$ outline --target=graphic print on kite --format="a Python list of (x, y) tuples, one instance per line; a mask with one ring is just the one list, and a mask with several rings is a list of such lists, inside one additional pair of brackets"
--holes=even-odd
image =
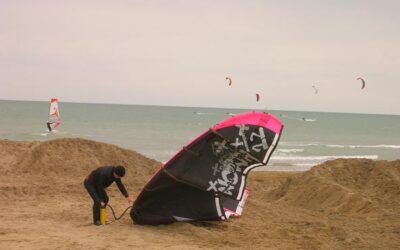
[(178, 221), (205, 220), (222, 220), (227, 219), (232, 215), (240, 216), (248, 193), (246, 186), (246, 178), (250, 170), (257, 167), (266, 165), (279, 140), (284, 125), (273, 115), (261, 112), (247, 112), (229, 118), (214, 126), (199, 136), (181, 150), (159, 170), (144, 188), (136, 200), (131, 211), (131, 216), (134, 221), (141, 224), (163, 224)]

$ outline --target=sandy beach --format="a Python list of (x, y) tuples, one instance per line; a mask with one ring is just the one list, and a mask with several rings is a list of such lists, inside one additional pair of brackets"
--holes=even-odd
[[(81, 139), (59, 139), (45, 142), (25, 142), (4, 140), (0, 141), (0, 241), (0, 249), (399, 249), (400, 242), (400, 161), (380, 161), (361, 159), (339, 159), (323, 163), (305, 172), (251, 172), (248, 181), (251, 192), (241, 217), (222, 222), (206, 222), (180, 223), (158, 226), (144, 226), (133, 224), (128, 213), (118, 221), (104, 226), (91, 225), (91, 210), (92, 202), (82, 184), (85, 176), (97, 166), (122, 164), (128, 169), (124, 182), (133, 199), (161, 164), (134, 151), (103, 143)], [(129, 205), (119, 192), (115, 184), (108, 189), (111, 203), (119, 216)], [(112, 219), (108, 210), (108, 220)]]

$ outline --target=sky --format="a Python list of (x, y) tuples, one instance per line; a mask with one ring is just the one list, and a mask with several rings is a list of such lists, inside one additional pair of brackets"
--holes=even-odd
[[(394, 0), (308, 0), (251, 1), (241, 0), (164, 0), (112, 0), (70, 0), (66, 1), (38, 0), (0, 0), (0, 99), (46, 101), (57, 96), (61, 102), (103, 103), (228, 108), (286, 110), (387, 114), (400, 114), (400, 1)], [(362, 90), (359, 76), (366, 81), (366, 87)], [(256, 101), (255, 93), (260, 93), (260, 101)], [(228, 85), (227, 76), (231, 77), (232, 85)], [(316, 95), (312, 86), (316, 86), (319, 91)]]

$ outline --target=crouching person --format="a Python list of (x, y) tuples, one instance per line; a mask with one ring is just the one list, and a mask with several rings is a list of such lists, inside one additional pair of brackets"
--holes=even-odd
[(100, 218), (100, 211), (101, 207), (104, 207), (108, 204), (109, 198), (105, 190), (108, 187), (114, 182), (116, 183), (120, 191), (130, 204), (133, 202), (128, 193), (124, 185), (120, 179), (125, 176), (125, 168), (122, 166), (103, 166), (105, 167), (100, 167), (94, 170), (86, 177), (84, 181), (84, 185), (94, 202), (93, 207), (93, 223), (96, 225), (101, 225)]

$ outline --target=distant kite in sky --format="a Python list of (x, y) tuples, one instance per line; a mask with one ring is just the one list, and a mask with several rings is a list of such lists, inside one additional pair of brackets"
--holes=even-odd
[(361, 90), (362, 89), (366, 88), (365, 87), (365, 80), (363, 78), (359, 77), (358, 76), (357, 80), (361, 80), (362, 84)]
[(260, 100), (260, 96), (257, 92), (256, 94), (256, 101), (258, 102)]
[(232, 79), (228, 76), (226, 76), (225, 79), (228, 80), (228, 83), (230, 87), (232, 83)]
[(317, 94), (318, 92), (318, 90), (314, 84), (312, 87), (314, 90), (314, 94)]

